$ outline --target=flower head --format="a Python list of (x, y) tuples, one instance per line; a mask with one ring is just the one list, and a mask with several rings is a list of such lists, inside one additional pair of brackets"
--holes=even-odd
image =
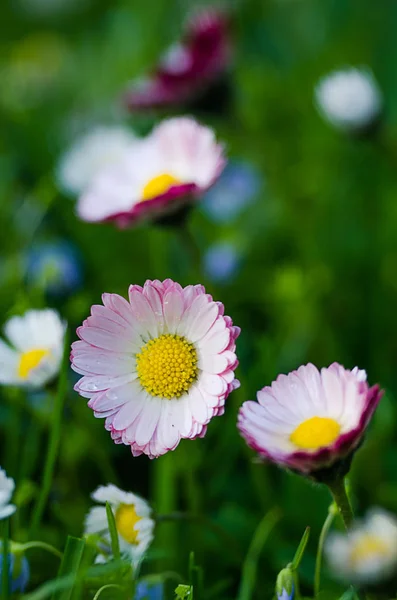
[(10, 503), (11, 498), (14, 491), (15, 486), (14, 479), (7, 477), (6, 472), (0, 468), (0, 520), (7, 518), (13, 514), (16, 510), (16, 506)]
[(56, 296), (65, 294), (74, 290), (80, 286), (82, 277), (79, 257), (75, 248), (69, 243), (62, 241), (52, 242), (33, 247), (27, 258), (27, 280), (34, 285), (42, 287), (50, 294)]
[(350, 129), (355, 130), (364, 128), (372, 124), (381, 112), (382, 106), (382, 95), (374, 78), (370, 71), (366, 69), (349, 68), (344, 70), (336, 71), (322, 78), (317, 85), (315, 91), (315, 99), (319, 110), (325, 119), (333, 125), (342, 129)]
[(333, 533), (328, 536), (325, 547), (325, 551), (331, 568), (338, 577), (359, 584), (374, 584), (382, 581), (395, 574), (397, 566), (397, 518), (381, 509), (375, 508), (368, 512), (365, 520), (356, 522), (355, 526), (347, 533)]
[(78, 195), (82, 193), (91, 185), (94, 180), (103, 170), (112, 165), (118, 165), (123, 158), (126, 152), (134, 143), (136, 139), (133, 133), (125, 127), (119, 126), (98, 126), (75, 141), (61, 158), (57, 170), (57, 177), (60, 187), (71, 195)]
[(89, 406), (97, 417), (106, 419), (105, 424), (115, 442), (130, 445), (134, 457), (145, 452), (151, 459), (176, 448), (182, 438), (203, 437), (212, 417), (223, 414), (226, 396), (239, 385), (233, 373), (238, 363), (235, 352), (235, 341), (240, 331), (224, 313), (223, 304), (214, 301), (201, 285), (183, 287), (167, 278), (164, 282), (147, 280), (143, 288), (133, 284), (129, 289), (129, 302), (115, 294), (103, 294), (103, 306), (92, 306), (90, 316), (77, 331), (81, 341), (72, 344), (72, 368), (83, 376), (74, 387), (81, 395), (89, 399)]
[[(13, 544), (11, 541), (10, 545), (12, 551), (8, 553), (7, 558), (8, 570), (9, 574), (10, 590), (12, 594), (19, 592), (20, 593), (24, 593), (29, 581), (30, 575), (30, 571), (29, 564), (25, 556), (19, 552), (14, 552), (12, 548)], [(0, 543), (0, 581), (3, 573), (4, 555)]]
[(277, 578), (276, 585), (276, 590), (277, 600), (293, 600), (294, 594), (294, 576), (291, 567), (287, 565), (279, 574)]
[(110, 551), (110, 535), (108, 531), (108, 524), (105, 503), (110, 503), (114, 516), (119, 538), (119, 543), (121, 552), (131, 557), (132, 562), (135, 567), (139, 564), (153, 539), (154, 522), (151, 516), (151, 508), (144, 499), (130, 492), (125, 492), (111, 484), (105, 486), (100, 486), (92, 495), (92, 499), (101, 505), (90, 509), (85, 520), (85, 534), (98, 534), (108, 544), (101, 549), (107, 554), (108, 546)]
[(13, 348), (0, 339), (0, 383), (7, 385), (29, 386), (37, 388), (43, 386), (58, 373), (62, 357), (65, 329), (65, 325), (61, 320), (57, 312), (51, 309), (43, 310), (29, 310), (22, 316), (15, 316), (8, 320), (4, 328), (5, 334)]
[(335, 362), (330, 367), (319, 370), (311, 364), (305, 365), (287, 375), (279, 375), (270, 387), (263, 388), (257, 395), (258, 402), (248, 401), (241, 407), (238, 419), (238, 426), (247, 443), (263, 457), (283, 466), (308, 474), (331, 466), (339, 460), (348, 456), (357, 448), (382, 395), (377, 384), (369, 389), (366, 379), (366, 372), (356, 368), (350, 371)]
[(131, 110), (138, 110), (182, 104), (194, 98), (225, 72), (230, 62), (231, 51), (229, 37), (229, 27), (228, 20), (224, 14), (213, 9), (207, 9), (194, 13), (187, 22), (185, 35), (182, 41), (171, 46), (162, 57), (158, 66), (151, 75), (134, 83), (126, 95), (126, 103)]
[(199, 196), (212, 185), (224, 167), (223, 147), (216, 142), (213, 130), (198, 124), (193, 119), (180, 117), (166, 120), (156, 127), (148, 137), (134, 144), (118, 163), (100, 173), (79, 200), (77, 212), (82, 219), (91, 222), (113, 220), (122, 226), (140, 220), (157, 217), (176, 211)]

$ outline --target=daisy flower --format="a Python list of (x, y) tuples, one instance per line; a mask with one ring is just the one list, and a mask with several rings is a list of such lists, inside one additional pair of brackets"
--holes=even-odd
[(0, 520), (7, 518), (13, 514), (16, 510), (16, 506), (10, 503), (11, 498), (14, 491), (15, 486), (14, 479), (7, 477), (6, 472), (0, 468)]
[(365, 519), (356, 523), (349, 533), (333, 533), (329, 535), (325, 546), (325, 550), (330, 567), (338, 577), (357, 584), (375, 584), (384, 580), (396, 573), (397, 563), (397, 518), (381, 509), (375, 508), (368, 512)]
[(240, 331), (224, 313), (223, 304), (214, 301), (201, 284), (183, 287), (167, 278), (164, 282), (147, 280), (143, 288), (132, 284), (129, 289), (129, 302), (115, 294), (103, 294), (103, 306), (93, 306), (89, 317), (77, 331), (80, 340), (72, 344), (72, 368), (83, 376), (75, 386), (80, 395), (88, 399), (96, 417), (105, 418), (105, 426), (115, 442), (130, 445), (134, 457), (143, 453), (154, 458), (176, 448), (182, 438), (203, 437), (212, 417), (223, 414), (226, 396), (239, 385), (233, 373), (238, 363), (235, 351), (235, 341)]
[(150, 76), (139, 79), (133, 83), (126, 95), (126, 104), (132, 110), (141, 110), (169, 106), (184, 103), (194, 98), (219, 78), (227, 69), (230, 63), (231, 55), (231, 46), (229, 38), (229, 24), (225, 14), (213, 9), (206, 9), (196, 12), (190, 17), (187, 23), (185, 34), (181, 42), (173, 44), (161, 58), (159, 64)]
[(279, 375), (275, 382), (259, 391), (257, 395), (258, 402), (249, 401), (244, 403), (239, 412), (238, 426), (247, 443), (263, 457), (281, 465), (306, 474), (332, 466), (336, 462), (351, 454), (359, 445), (367, 427), (382, 395), (378, 386), (368, 387), (365, 371), (355, 368), (350, 371), (335, 362), (330, 367), (319, 370), (312, 364), (303, 366), (287, 375)]
[(58, 373), (63, 353), (64, 336), (66, 325), (61, 320), (57, 312), (51, 309), (43, 310), (29, 310), (22, 316), (15, 316), (8, 320), (4, 328), (5, 334), (12, 347), (0, 339), (0, 384), (8, 385), (27, 386), (37, 388), (43, 386)]
[(93, 182), (78, 201), (77, 212), (81, 219), (92, 222), (113, 220), (122, 226), (144, 219), (158, 217), (175, 211), (198, 197), (214, 183), (225, 165), (222, 146), (216, 142), (213, 131), (190, 118), (179, 117), (166, 120), (156, 127), (148, 137), (134, 144), (121, 160), (112, 168), (105, 169)]
[(130, 557), (135, 567), (139, 564), (153, 539), (154, 522), (151, 516), (151, 508), (144, 499), (130, 492), (122, 491), (114, 485), (110, 484), (106, 486), (100, 486), (92, 495), (92, 499), (100, 505), (91, 508), (85, 519), (85, 534), (98, 534), (110, 545), (110, 538), (106, 510), (106, 501), (110, 504), (115, 517), (115, 522), (119, 537), (120, 551)]
[(319, 111), (323, 117), (336, 127), (355, 130), (364, 128), (372, 124), (379, 115), (382, 109), (382, 96), (376, 81), (368, 69), (361, 69), (349, 68), (344, 70), (336, 71), (322, 78), (315, 88), (315, 100)]
[(123, 158), (127, 150), (135, 143), (136, 137), (127, 127), (119, 126), (98, 126), (76, 140), (61, 158), (57, 168), (57, 178), (60, 187), (71, 195), (80, 195), (104, 169), (112, 165), (117, 165)]

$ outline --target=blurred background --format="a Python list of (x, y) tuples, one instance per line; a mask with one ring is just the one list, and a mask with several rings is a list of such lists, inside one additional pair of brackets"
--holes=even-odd
[[(351, 476), (353, 500), (359, 515), (375, 504), (397, 513), (396, 433), (397, 355), (397, 63), (397, 3), (387, 0), (375, 4), (367, 0), (242, 0), (222, 5), (228, 17), (232, 59), (217, 83), (198, 98), (178, 106), (142, 111), (127, 110), (125, 94), (130, 82), (148, 73), (167, 49), (180, 39), (188, 13), (199, 4), (185, 1), (11, 0), (2, 4), (0, 68), (0, 228), (0, 296), (1, 322), (32, 307), (54, 306), (70, 324), (71, 336), (104, 291), (126, 295), (129, 283), (143, 284), (146, 279), (171, 277), (183, 285), (202, 282), (243, 330), (238, 342), (240, 388), (229, 397), (225, 416), (212, 421), (204, 440), (183, 441), (174, 453), (151, 462), (144, 456), (133, 459), (127, 447), (114, 445), (103, 427), (72, 388), (76, 379), (72, 372), (63, 423), (61, 446), (50, 503), (40, 537), (62, 548), (66, 534), (81, 535), (84, 516), (91, 503), (88, 495), (100, 484), (113, 483), (146, 497), (160, 513), (184, 511), (207, 518), (224, 532), (220, 535), (199, 518), (160, 523), (151, 554), (142, 571), (174, 570), (186, 578), (189, 552), (194, 550), (196, 562), (203, 567), (205, 598), (234, 599), (238, 594), (242, 562), (261, 518), (270, 508), (279, 507), (282, 516), (262, 551), (253, 598), (272, 598), (277, 572), (292, 558), (305, 527), (310, 524), (312, 536), (301, 567), (301, 588), (310, 595), (317, 539), (329, 505), (328, 492), (269, 465), (258, 465), (235, 429), (238, 407), (278, 375), (309, 361), (320, 367), (335, 362), (366, 369), (370, 383), (378, 382), (387, 390), (365, 443), (356, 458)], [(225, 142), (230, 163), (222, 178), (190, 214), (187, 225), (201, 257), (187, 255), (174, 230), (153, 224), (120, 231), (111, 224), (91, 224), (80, 221), (74, 212), (75, 200), (63, 192), (56, 177), (59, 160), (73, 142), (96, 126), (118, 125), (142, 136), (163, 116), (188, 113), (215, 129), (218, 138)], [(16, 537), (23, 538), (28, 519), (30, 499), (35, 497), (51, 419), (51, 394), (30, 394), (27, 408), (16, 416), (10, 390), (2, 387), (0, 408), (1, 464), (19, 485), (22, 505)], [(330, 71), (351, 66), (371, 70), (382, 97), (382, 108), (372, 121), (354, 128), (334, 126), (315, 106), (315, 87)], [(32, 588), (55, 575), (56, 563), (32, 554)], [(325, 572), (324, 584), (331, 599), (344, 589)], [(165, 462), (172, 460), (172, 478), (168, 480)]]

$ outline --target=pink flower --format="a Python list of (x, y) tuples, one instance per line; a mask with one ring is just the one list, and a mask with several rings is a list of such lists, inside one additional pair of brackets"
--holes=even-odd
[(335, 362), (330, 367), (319, 370), (311, 364), (305, 365), (287, 375), (279, 375), (270, 387), (265, 387), (257, 393), (258, 402), (250, 401), (244, 403), (239, 412), (238, 427), (249, 446), (258, 452), (260, 456), (281, 465), (306, 474), (332, 466), (337, 461), (351, 454), (358, 446), (362, 438), (382, 395), (378, 385), (368, 388), (365, 371), (354, 368), (351, 372)]
[(72, 368), (83, 376), (75, 386), (80, 395), (89, 399), (88, 404), (97, 418), (105, 418), (105, 426), (115, 442), (130, 445), (134, 457), (144, 453), (152, 459), (176, 448), (182, 438), (203, 437), (211, 418), (223, 414), (225, 401), (230, 392), (240, 385), (233, 374), (238, 363), (235, 351), (235, 341), (240, 331), (224, 313), (224, 305), (214, 301), (201, 285), (182, 287), (168, 278), (164, 282), (147, 280), (143, 288), (132, 284), (129, 289), (129, 302), (115, 294), (103, 294), (103, 305), (92, 307), (90, 316), (77, 331), (80, 341), (72, 343)]
[(228, 31), (228, 22), (226, 16), (222, 13), (213, 9), (208, 9), (197, 13), (188, 21), (185, 36), (181, 43), (171, 46), (162, 58), (159, 65), (149, 77), (137, 81), (126, 95), (126, 103), (131, 110), (139, 110), (181, 104), (195, 97), (219, 77), (228, 68), (231, 52)]
[(196, 199), (213, 184), (225, 166), (225, 160), (222, 146), (216, 142), (213, 131), (190, 118), (181, 117), (166, 120), (156, 127), (148, 137), (135, 143), (125, 153), (124, 159), (106, 169), (97, 176), (79, 200), (77, 208), (78, 215), (84, 220), (92, 222), (111, 220), (122, 226), (145, 219), (153, 219), (176, 211)]

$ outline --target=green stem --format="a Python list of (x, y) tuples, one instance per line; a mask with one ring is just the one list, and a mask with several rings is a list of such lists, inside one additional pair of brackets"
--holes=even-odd
[[(177, 489), (178, 479), (175, 464), (175, 458), (171, 452), (157, 459), (154, 463), (153, 476), (154, 476), (153, 485), (153, 490), (154, 504), (158, 512), (165, 513), (173, 512), (176, 508), (177, 504)], [(170, 557), (170, 550), (178, 547), (175, 528), (169, 527), (164, 527), (156, 537), (156, 541), (158, 549), (164, 552), (167, 557)], [(161, 571), (169, 568), (169, 560), (165, 561), (160, 559), (158, 565)]]
[(98, 600), (102, 592), (108, 589), (118, 589), (122, 591), (123, 589), (120, 585), (116, 584), (107, 584), (103, 586), (97, 591), (97, 592), (94, 597), (93, 600)]
[(327, 483), (345, 527), (348, 531), (353, 524), (354, 518), (354, 514), (346, 490), (345, 480), (342, 478), (336, 480), (331, 483)]
[(320, 591), (321, 572), (323, 551), (326, 538), (335, 516), (335, 509), (333, 503), (330, 508), (326, 519), (323, 525), (319, 539), (317, 551), (315, 568), (314, 589), (314, 595), (316, 599)]
[(32, 541), (18, 546), (18, 549), (24, 552), (30, 549), (36, 548), (45, 550), (57, 557), (57, 558), (62, 559), (64, 554), (53, 546), (44, 542), (38, 541)]
[(3, 525), (2, 548), (1, 547), (2, 557), (2, 563), (1, 586), (1, 593), (0, 595), (2, 600), (7, 600), (9, 597), (10, 586), (9, 585), (9, 520), (8, 518), (4, 521)]

